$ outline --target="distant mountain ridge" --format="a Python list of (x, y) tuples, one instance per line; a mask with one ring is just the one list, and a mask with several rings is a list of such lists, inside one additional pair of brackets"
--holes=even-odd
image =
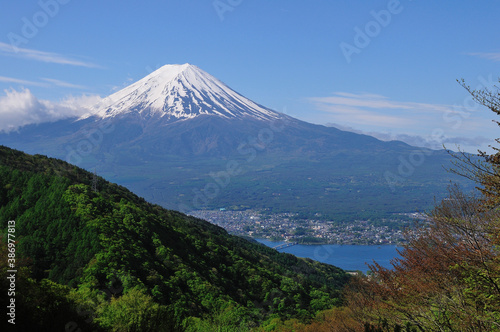
[[(109, 96), (93, 107), (89, 116), (22, 128), (16, 133), (0, 135), (0, 144), (33, 153), (40, 153), (66, 160), (88, 169), (94, 169), (111, 180), (124, 185), (150, 200), (168, 208), (182, 210), (206, 208), (258, 209), (274, 212), (296, 212), (306, 216), (321, 215), (325, 218), (336, 220), (386, 218), (397, 213), (425, 210), (434, 203), (434, 198), (444, 197), (450, 180), (466, 182), (444, 171), (443, 167), (451, 166), (448, 152), (413, 147), (398, 141), (384, 142), (372, 137), (305, 122), (264, 107), (239, 94), (211, 75), (190, 64), (164, 66), (129, 86)], [(222, 174), (231, 175), (219, 183), (215, 174)], [(410, 164), (416, 155), (421, 157), (418, 164)]]

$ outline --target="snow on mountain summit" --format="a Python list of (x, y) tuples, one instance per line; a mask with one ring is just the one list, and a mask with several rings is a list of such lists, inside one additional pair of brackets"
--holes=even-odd
[(280, 113), (274, 111), (257, 104), (236, 92), (214, 77), (193, 65), (184, 64), (182, 65), (166, 65), (158, 69), (142, 79), (119, 91), (105, 98), (98, 104), (93, 107), (93, 114), (102, 118), (113, 117), (130, 113), (137, 112), (143, 116), (152, 117), (166, 117), (171, 121), (193, 118), (200, 115), (215, 115), (227, 118), (250, 117), (265, 120), (280, 118)]

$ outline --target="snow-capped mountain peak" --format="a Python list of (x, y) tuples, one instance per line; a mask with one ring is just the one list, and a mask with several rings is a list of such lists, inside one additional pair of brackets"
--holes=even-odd
[(180, 65), (166, 65), (158, 69), (142, 79), (119, 91), (105, 98), (99, 103), (93, 107), (93, 115), (103, 118), (114, 117), (131, 113), (137, 113), (146, 117), (159, 117), (174, 121), (184, 119), (193, 118), (200, 115), (212, 115), (227, 118), (250, 117), (265, 120), (280, 118), (280, 113), (274, 111), (257, 104), (236, 92), (214, 77), (193, 65), (187, 63)]

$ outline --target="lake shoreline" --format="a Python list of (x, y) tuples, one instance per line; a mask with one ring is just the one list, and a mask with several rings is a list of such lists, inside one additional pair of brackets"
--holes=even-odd
[(312, 246), (317, 245), (325, 245), (348, 246), (395, 246), (402, 247), (405, 243), (401, 242), (395, 243), (381, 243), (377, 244), (373, 243), (368, 244), (362, 243), (342, 243), (320, 242), (306, 242), (304, 243), (296, 241), (282, 240), (277, 240), (268, 238), (240, 236), (248, 240), (259, 242), (260, 240), (279, 243), (296, 243), (300, 245)]
[[(294, 244), (278, 249), (279, 252), (292, 254), (298, 257), (307, 258), (323, 263), (330, 264), (351, 272), (360, 271), (365, 274), (369, 271), (368, 264), (372, 264), (375, 262), (386, 268), (392, 269), (391, 261), (400, 256), (398, 251), (404, 248), (393, 244), (367, 245), (345, 244)], [(284, 241), (272, 241), (268, 239), (261, 239), (253, 238), (256, 242), (267, 246), (271, 248), (278, 246), (292, 243)]]

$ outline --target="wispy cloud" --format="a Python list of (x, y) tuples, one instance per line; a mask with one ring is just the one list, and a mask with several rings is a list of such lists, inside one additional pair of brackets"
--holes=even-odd
[(332, 97), (322, 97), (308, 98), (314, 102), (325, 103), (329, 104), (356, 107), (362, 107), (376, 109), (390, 109), (413, 110), (423, 110), (445, 112), (449, 110), (452, 106), (448, 105), (433, 104), (410, 102), (404, 102), (394, 101), (384, 96), (375, 94), (358, 94), (342, 92), (336, 92)]
[(98, 65), (91, 62), (80, 60), (59, 54), (56, 53), (40, 51), (32, 49), (22, 48), (15, 47), (11, 45), (6, 43), (0, 42), (0, 53), (1, 55), (17, 57), (32, 60), (39, 61), (47, 63), (54, 63), (58, 64), (67, 65), (77, 66), (91, 68), (103, 68)]
[(18, 84), (24, 86), (35, 86), (49, 88), (54, 86), (70, 88), (75, 89), (86, 90), (90, 89), (88, 87), (76, 84), (71, 83), (56, 79), (50, 78), (41, 78), (42, 82), (28, 80), (4, 76), (0, 76), (0, 82), (13, 83)]
[(500, 52), (492, 52), (488, 53), (482, 52), (476, 52), (474, 53), (466, 53), (469, 55), (478, 57), (489, 60), (496, 61), (500, 61)]
[(67, 82), (55, 79), (49, 78), (42, 78), (42, 80), (50, 83), (56, 86), (72, 88), (85, 90), (89, 88), (87, 87)]
[(413, 146), (424, 147), (434, 149), (442, 149), (444, 145), (447, 149), (456, 150), (457, 145), (465, 148), (474, 153), (478, 147), (484, 146), (492, 142), (492, 139), (482, 136), (474, 136), (470, 137), (460, 136), (446, 136), (434, 137), (412, 134), (407, 134), (372, 131), (365, 131), (334, 123), (327, 123), (326, 126), (333, 127), (345, 131), (372, 136), (383, 141), (401, 141)]
[(446, 113), (453, 113), (458, 112), (463, 108), (450, 105), (435, 104), (395, 101), (383, 96), (375, 94), (358, 94), (343, 92), (337, 92), (332, 96), (307, 98), (320, 110), (329, 113), (334, 116), (334, 121), (338, 123), (346, 123), (350, 125), (365, 125), (398, 128), (412, 125), (422, 121), (424, 117), (431, 118)]
[(31, 86), (40, 86), (45, 87), (49, 86), (47, 83), (37, 82), (26, 80), (14, 78), (10, 77), (0, 76), (0, 82), (14, 83), (19, 84)]
[(315, 102), (317, 109), (331, 114), (336, 122), (347, 123), (354, 125), (367, 125), (399, 127), (412, 124), (408, 120), (398, 116), (373, 112), (356, 107), (334, 104), (316, 99)]
[(488, 150), (488, 143), (492, 143), (491, 134), (496, 131), (496, 127), (484, 112), (467, 109), (463, 103), (454, 105), (422, 103), (407, 101), (396, 101), (381, 95), (366, 93), (355, 94), (357, 93), (337, 92), (328, 97), (316, 97), (307, 99), (319, 110), (325, 112), (325, 120), (331, 125), (340, 129), (369, 135), (385, 141), (394, 140), (402, 141), (414, 146), (421, 146), (438, 149), (444, 144), (449, 148), (453, 149), (458, 145), (473, 153), (479, 148)]

